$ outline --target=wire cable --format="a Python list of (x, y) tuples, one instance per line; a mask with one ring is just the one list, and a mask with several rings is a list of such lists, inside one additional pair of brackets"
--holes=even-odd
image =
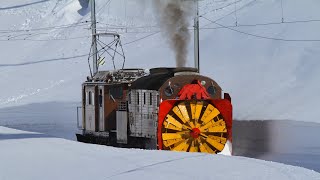
[(142, 40), (155, 35), (159, 33), (160, 32), (156, 32), (154, 33), (153, 33), (143, 37), (137, 39), (123, 44), (123, 46), (131, 44)]
[(61, 29), (73, 27), (80, 26), (89, 25), (86, 23), (92, 22), (90, 21), (83, 21), (81, 22), (80, 22), (68, 24), (56, 26), (45, 27), (39, 28), (30, 29), (20, 30), (1, 29), (0, 28), (0, 33), (7, 33), (22, 32), (39, 31), (44, 30), (48, 30)]
[[(292, 24), (307, 23), (316, 22), (320, 22), (320, 19), (313, 19), (311, 20), (298, 20), (292, 21), (276, 22), (261, 23), (251, 24), (238, 24), (236, 27), (235, 25), (229, 26), (225, 26), (228, 27), (232, 28), (237, 27), (249, 27), (266, 26), (275, 25), (288, 24)], [(218, 27), (205, 27), (199, 29), (221, 29), (225, 28), (220, 26)]]
[(101, 25), (112, 26), (110, 27), (106, 27), (109, 28), (113, 28), (115, 29), (120, 28), (118, 29), (122, 28), (124, 29), (126, 28), (135, 29), (139, 29), (143, 28), (141, 29), (148, 28), (158, 28), (160, 27), (156, 25), (142, 26), (127, 26), (112, 24), (101, 22), (97, 22), (97, 24), (103, 24)]
[(96, 14), (96, 16), (99, 16), (102, 11), (102, 9), (106, 8), (107, 7), (111, 4), (111, 0), (108, 0), (98, 11)]
[(207, 18), (202, 16), (202, 18), (203, 18), (217, 25), (230, 30), (238, 33), (254, 37), (262, 39), (265, 39), (279, 41), (296, 42), (320, 42), (320, 39), (287, 39), (271, 37), (264, 36), (256, 34), (254, 34), (242, 31), (225, 26), (219, 23), (213, 21)]
[(19, 63), (13, 64), (0, 64), (0, 67), (10, 67), (21, 66), (25, 66), (30, 65), (43, 63), (57, 61), (67, 60), (72, 59), (88, 56), (88, 54), (84, 54), (80, 55), (67, 57), (56, 58), (43, 60), (28, 62)]
[(233, 5), (239, 2), (244, 1), (242, 0), (236, 0), (238, 1), (235, 0), (235, 1), (228, 4), (224, 6), (217, 8), (211, 10), (204, 13), (198, 16), (203, 16), (209, 13), (221, 10)]
[[(217, 19), (212, 22), (211, 21), (210, 23), (203, 26), (200, 28), (206, 27), (212, 24), (213, 24), (213, 22), (216, 22), (221, 20), (222, 19), (223, 19), (228, 16), (233, 14), (234, 13), (236, 12), (234, 11), (231, 12)], [(249, 2), (244, 5), (240, 8), (237, 9), (238, 12), (243, 9), (251, 5), (257, 1), (258, 0), (253, 0)], [(202, 14), (204, 15), (200, 15), (199, 17), (201, 17), (206, 14)]]
[(78, 37), (63, 38), (47, 39), (27, 39), (28, 37), (27, 38), (19, 39), (0, 39), (0, 41), (36, 41), (34, 42), (40, 41), (38, 42), (45, 41), (62, 41), (73, 40), (87, 38), (92, 37), (90, 36), (80, 36)]

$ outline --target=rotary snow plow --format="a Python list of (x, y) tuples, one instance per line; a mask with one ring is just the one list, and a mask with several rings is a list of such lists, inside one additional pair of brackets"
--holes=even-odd
[(221, 99), (217, 100), (208, 98), (210, 96), (200, 83), (195, 84), (190, 84), (185, 86), (179, 93), (181, 95), (179, 100), (167, 100), (161, 103), (159, 108), (158, 135), (158, 143), (159, 149), (175, 151), (194, 152), (198, 152), (215, 154), (223, 152), (225, 154), (231, 154), (232, 130), (232, 107), (230, 99)]

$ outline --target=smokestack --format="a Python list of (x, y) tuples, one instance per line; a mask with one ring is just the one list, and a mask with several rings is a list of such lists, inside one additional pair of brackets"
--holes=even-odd
[(188, 29), (190, 24), (189, 23), (191, 19), (194, 12), (194, 2), (190, 1), (182, 0), (154, 0), (155, 6), (156, 7), (160, 25), (163, 31), (164, 31), (163, 35), (165, 36), (169, 43), (171, 48), (175, 51), (176, 67), (182, 67), (186, 66), (188, 49), (188, 45), (190, 41), (191, 37), (190, 33)]

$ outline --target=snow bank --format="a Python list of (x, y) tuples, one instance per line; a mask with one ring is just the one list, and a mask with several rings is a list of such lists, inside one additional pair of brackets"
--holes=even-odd
[(103, 180), (108, 179), (192, 179), (250, 179), (254, 180), (259, 179), (263, 180), (276, 179), (286, 180), (301, 179), (320, 179), (320, 174), (303, 168), (241, 157), (229, 157), (221, 155), (212, 155), (193, 153), (185, 153), (158, 151), (152, 151), (131, 149), (122, 149), (110, 147), (80, 143), (56, 138), (44, 137), (40, 134), (5, 128), (0, 126), (0, 180), (32, 180), (45, 179), (49, 180), (68, 179), (86, 180), (91, 179)]

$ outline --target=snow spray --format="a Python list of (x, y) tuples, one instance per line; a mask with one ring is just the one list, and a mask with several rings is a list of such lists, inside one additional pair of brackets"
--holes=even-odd
[(159, 22), (162, 29), (164, 33), (163, 33), (167, 39), (169, 43), (171, 48), (174, 50), (176, 59), (176, 67), (182, 67), (186, 66), (187, 59), (188, 45), (191, 39), (189, 30), (188, 29), (190, 24), (190, 19), (193, 15), (195, 6), (194, 2), (190, 1), (182, 0), (154, 0), (154, 4), (157, 11)]

